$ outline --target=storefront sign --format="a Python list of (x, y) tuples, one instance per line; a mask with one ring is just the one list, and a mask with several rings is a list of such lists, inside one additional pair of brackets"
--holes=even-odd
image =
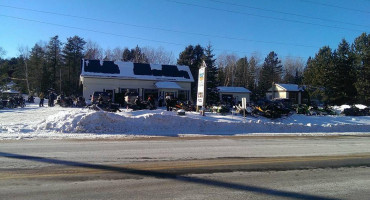
[(199, 106), (205, 106), (206, 87), (206, 67), (207, 67), (204, 61), (200, 69), (199, 70), (198, 87), (197, 97), (197, 101), (196, 105)]

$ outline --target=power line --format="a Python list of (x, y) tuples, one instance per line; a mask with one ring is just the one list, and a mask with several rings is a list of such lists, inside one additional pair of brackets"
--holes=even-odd
[(38, 10), (25, 8), (16, 7), (5, 5), (1, 5), (0, 3), (0, 7), (13, 8), (11, 9), (25, 10), (34, 12), (43, 13), (62, 16), (87, 20), (102, 22), (121, 25), (148, 29), (157, 30), (169, 32), (185, 34), (192, 35), (196, 35), (206, 37), (210, 37), (226, 39), (233, 40), (251, 42), (270, 44), (287, 45), (291, 46), (295, 46), (311, 48), (320, 48), (320, 47), (309, 45), (301, 44), (287, 43), (283, 42), (269, 41), (255, 40), (243, 38), (229, 36), (219, 35), (206, 34), (202, 33), (189, 32), (177, 30), (162, 28), (147, 26), (131, 24), (108, 20), (106, 20), (95, 18), (85, 17), (81, 16), (71, 15), (60, 13), (45, 11)]
[(297, 20), (286, 19), (282, 18), (272, 17), (261, 15), (254, 14), (243, 12), (230, 10), (205, 6), (189, 3), (181, 2), (173, 0), (166, 0), (166, 1), (178, 4), (195, 7), (208, 9), (220, 11), (229, 13), (245, 15), (263, 18), (271, 19), (276, 20), (289, 22), (296, 23), (311, 25), (329, 28), (339, 29), (346, 30), (354, 31), (359, 32), (368, 32), (364, 30), (363, 30), (348, 28), (341, 27), (337, 26), (327, 25), (314, 23), (301, 21)]
[(337, 20), (320, 18), (319, 17), (315, 17), (304, 15), (294, 13), (284, 12), (276, 10), (267, 9), (263, 8), (250, 6), (242, 4), (239, 4), (228, 2), (216, 0), (207, 0), (209, 1), (223, 4), (236, 6), (241, 7), (243, 7), (252, 9), (265, 11), (282, 14), (289, 15), (306, 18), (308, 19), (312, 19), (324, 21), (340, 23), (354, 26), (369, 27), (370, 27), (370, 26), (357, 24), (346, 22), (341, 21)]
[[(72, 26), (63, 25), (59, 24), (46, 22), (37, 20), (27, 19), (19, 17), (12, 16), (0, 14), (0, 16), (5, 17), (11, 18), (24, 21), (34, 22), (49, 25), (79, 30), (97, 33), (114, 36), (140, 40), (158, 43), (160, 43), (178, 46), (188, 46), (188, 44), (170, 42), (157, 40), (150, 39), (132, 36), (114, 33), (102, 31), (100, 31), (92, 29), (88, 29)], [(250, 52), (238, 51), (234, 50), (220, 49), (215, 48), (212, 50), (219, 51), (223, 51), (237, 53), (247, 54), (251, 54)], [(286, 56), (282, 55), (281, 57), (293, 57), (300, 58), (304, 59), (306, 57), (296, 56)]]
[(307, 0), (302, 0), (300, 1), (313, 4), (317, 4), (322, 6), (333, 7), (341, 9), (353, 11), (360, 12), (368, 14), (370, 14), (370, 11), (363, 10), (350, 8), (340, 6), (336, 5), (335, 5), (319, 2)]

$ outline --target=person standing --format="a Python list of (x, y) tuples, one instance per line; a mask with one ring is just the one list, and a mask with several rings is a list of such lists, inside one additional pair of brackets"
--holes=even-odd
[(44, 97), (45, 97), (43, 92), (41, 92), (39, 96), (40, 100), (39, 105), (39, 107), (44, 107)]
[(54, 105), (55, 95), (53, 91), (50, 91), (49, 96), (49, 100), (48, 105), (49, 107), (53, 107)]
[(167, 111), (171, 111), (172, 110), (170, 106), (172, 105), (170, 105), (171, 103), (171, 97), (167, 92), (165, 98), (165, 99)]
[(161, 94), (158, 99), (158, 107), (162, 107), (163, 105), (163, 97)]

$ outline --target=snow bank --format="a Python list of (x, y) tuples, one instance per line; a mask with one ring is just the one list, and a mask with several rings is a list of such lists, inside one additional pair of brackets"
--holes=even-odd
[(261, 117), (256, 118), (252, 117), (243, 118), (241, 115), (223, 115), (208, 113), (204, 117), (194, 112), (187, 112), (185, 116), (180, 116), (173, 112), (168, 112), (162, 109), (137, 111), (125, 110), (123, 112), (111, 113), (78, 108), (44, 107), (40, 108), (35, 104), (29, 104), (25, 108), (9, 109), (4, 109), (0, 110), (0, 139), (9, 139), (40, 138), (55, 139), (72, 138), (93, 139), (97, 138), (134, 137), (182, 136), (207, 135), (240, 135), (261, 134), (278, 135), (276, 134), (311, 135), (358, 134), (370, 134), (370, 116), (357, 117), (341, 116), (316, 116), (294, 115), (289, 117), (272, 120)]
[(256, 119), (245, 119), (235, 116), (231, 120), (229, 116), (222, 119), (216, 119), (221, 116), (211, 115), (204, 118), (195, 113), (188, 113), (188, 116), (179, 116), (172, 112), (163, 111), (159, 113), (151, 113), (132, 116), (128, 113), (109, 113), (100, 111), (98, 112), (85, 110), (83, 111), (77, 111), (61, 112), (50, 117), (46, 120), (37, 125), (36, 130), (49, 130), (62, 133), (84, 133), (107, 134), (147, 135), (168, 136), (175, 136), (183, 134), (225, 135), (257, 133), (301, 133), (322, 132), (326, 133), (333, 132), (366, 132), (370, 130), (370, 124), (362, 124), (358, 119), (341, 116), (339, 117), (322, 117), (298, 115), (292, 118), (287, 118), (280, 121), (276, 121)]

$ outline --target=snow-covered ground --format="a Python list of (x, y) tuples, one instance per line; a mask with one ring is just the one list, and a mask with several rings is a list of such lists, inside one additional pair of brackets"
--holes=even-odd
[[(272, 120), (261, 117), (250, 117), (244, 118), (239, 115), (223, 115), (212, 113), (206, 113), (206, 117), (194, 112), (187, 112), (185, 116), (180, 116), (173, 112), (168, 112), (163, 109), (134, 111), (124, 109), (122, 112), (112, 113), (79, 108), (45, 107), (39, 108), (37, 104), (27, 104), (26, 108), (6, 109), (0, 109), (0, 140), (9, 139), (35, 139), (39, 138), (54, 139), (74, 138), (79, 139), (114, 138), (148, 137), (165, 136), (177, 136), (214, 135), (288, 135), (357, 135), (370, 134), (370, 117), (326, 116), (318, 116), (292, 115), (288, 117)], [(345, 107), (337, 107), (338, 111)]]

